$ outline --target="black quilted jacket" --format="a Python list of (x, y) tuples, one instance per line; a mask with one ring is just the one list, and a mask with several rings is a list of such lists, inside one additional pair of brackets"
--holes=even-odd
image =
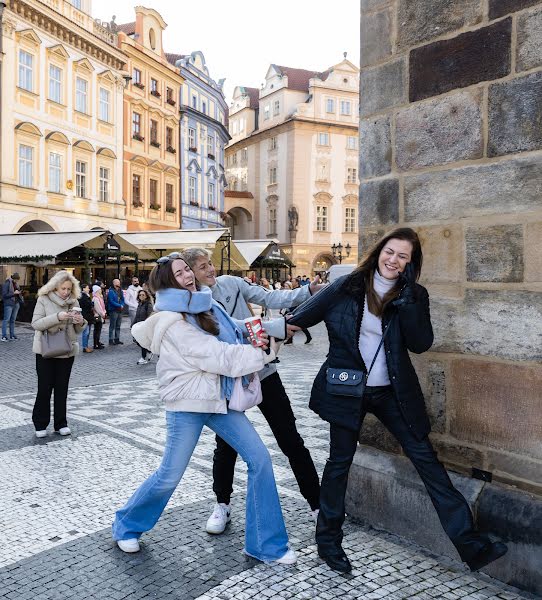
[[(326, 392), (326, 367), (346, 369), (367, 370), (359, 351), (358, 343), (363, 312), (364, 295), (356, 299), (342, 288), (348, 276), (346, 275), (327, 286), (306, 302), (297, 308), (289, 323), (306, 329), (324, 320), (329, 338), (329, 353), (313, 384), (309, 407), (327, 421), (355, 430), (360, 429), (361, 398), (332, 395)], [(424, 287), (417, 285), (417, 302), (396, 307), (388, 306), (382, 320), (385, 327), (393, 314), (397, 313), (392, 322), (384, 343), (389, 377), (403, 417), (417, 438), (421, 440), (430, 432), (430, 425), (423, 396), (417, 376), (409, 356), (409, 352), (420, 353), (427, 351), (433, 343), (433, 332), (430, 319), (428, 292)]]

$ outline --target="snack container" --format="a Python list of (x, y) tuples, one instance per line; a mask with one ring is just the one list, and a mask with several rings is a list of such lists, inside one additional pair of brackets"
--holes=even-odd
[(261, 319), (258, 317), (253, 316), (243, 320), (248, 331), (250, 340), (258, 346), (262, 346), (266, 344), (262, 337), (264, 330)]

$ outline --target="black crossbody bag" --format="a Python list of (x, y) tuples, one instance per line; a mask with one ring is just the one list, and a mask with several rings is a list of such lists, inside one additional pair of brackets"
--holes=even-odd
[(362, 398), (366, 385), (369, 376), (389, 330), (395, 314), (390, 319), (383, 333), (382, 338), (367, 373), (361, 370), (334, 368), (328, 367), (326, 373), (326, 391), (331, 395), (354, 397)]

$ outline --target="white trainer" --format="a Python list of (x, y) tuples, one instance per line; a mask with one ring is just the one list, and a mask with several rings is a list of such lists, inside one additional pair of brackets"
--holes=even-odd
[(59, 429), (57, 432), (58, 433), (62, 436), (66, 436), (71, 435), (71, 431), (69, 427), (66, 426)]
[(143, 365), (148, 363), (149, 361), (147, 359), (141, 358), (137, 361), (138, 366), (139, 365)]
[(231, 510), (229, 505), (221, 503), (217, 503), (214, 508), (212, 515), (209, 518), (206, 524), (206, 532), (212, 534), (219, 534), (223, 533), (227, 525), (231, 520)]
[(36, 430), (35, 434), (37, 438), (45, 438), (47, 435), (47, 430)]
[(128, 553), (134, 553), (140, 551), (140, 546), (139, 542), (137, 538), (133, 538), (125, 540), (117, 540), (117, 545), (123, 552)]
[(319, 516), (320, 509), (314, 509), (316, 510), (311, 510), (312, 519), (316, 524), (318, 520), (318, 514)]
[(272, 562), (274, 562), (278, 564), (287, 565), (291, 565), (296, 563), (297, 561), (297, 555), (295, 551), (291, 549), (289, 549), (283, 556)]

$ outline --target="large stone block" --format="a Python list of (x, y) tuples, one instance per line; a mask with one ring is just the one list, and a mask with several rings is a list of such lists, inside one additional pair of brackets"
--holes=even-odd
[(446, 429), (446, 375), (444, 365), (436, 360), (429, 360), (423, 355), (416, 355), (412, 354), (411, 358), (417, 374), (423, 393), (428, 414), (433, 432), (444, 433)]
[(361, 43), (360, 48), (360, 55), (361, 67), (377, 63), (390, 56), (392, 51), (391, 42), (391, 22), (390, 9), (362, 16), (361, 23), (360, 39)]
[(482, 158), (483, 152), (482, 90), (475, 90), (462, 92), (409, 107), (398, 112), (396, 119), (396, 162), (399, 169), (407, 170), (443, 164), (460, 160)]
[(463, 265), (463, 235), (461, 226), (455, 225), (443, 226), (421, 227), (417, 228), (417, 232), (420, 238), (424, 255), (422, 275), (422, 283), (436, 284), (441, 283), (456, 283), (462, 281), (464, 272)]
[[(530, 456), (542, 460), (542, 406), (540, 398), (542, 387), (542, 366), (525, 366), (518, 364), (503, 364), (460, 359), (452, 362), (451, 371), (453, 390), (453, 407), (450, 420), (450, 433), (458, 439), (484, 446)], [(504, 313), (500, 321), (502, 328), (506, 323), (506, 316)]]
[(376, 10), (390, 5), (393, 0), (361, 0), (361, 14), (363, 15), (368, 12)]
[(397, 179), (381, 179), (372, 181), (365, 182), (360, 185), (360, 197), (359, 201), (360, 213), (360, 221), (363, 227), (394, 224), (398, 222), (399, 184)]
[(456, 89), (466, 87), (484, 81), (489, 81), (506, 76), (511, 70), (511, 18), (504, 20), (472, 32), (463, 33), (451, 39), (440, 41), (410, 51), (410, 72), (409, 95), (410, 101), (417, 101)]
[(492, 215), (500, 213), (519, 213), (525, 211), (539, 210), (541, 205), (542, 160), (535, 158), (517, 159), (490, 165), (468, 167), (405, 177), (405, 221), (429, 221), (454, 219), (470, 216)]
[(361, 179), (365, 179), (371, 177), (376, 177), (388, 174), (391, 170), (391, 159), (392, 155), (390, 125), (390, 120), (389, 115), (377, 118), (360, 120), (360, 165), (359, 170)]
[(524, 273), (523, 250), (523, 229), (521, 225), (498, 225), (486, 227), (468, 227), (465, 231), (467, 280), (475, 282), (522, 282)]
[(406, 80), (406, 67), (405, 60), (402, 58), (387, 63), (381, 66), (367, 70), (362, 70), (360, 77), (360, 116), (364, 117), (391, 107), (406, 103), (407, 99)]
[[(360, 234), (358, 248), (358, 256), (361, 262), (362, 257), (384, 236), (386, 232), (386, 228), (366, 228), (362, 223), (361, 215), (358, 223)], [(357, 213), (361, 213), (360, 209)]]
[[(538, 72), (521, 78), (490, 86), (489, 91), (489, 127), (488, 156), (496, 156), (523, 151), (538, 150), (542, 148), (542, 73)], [(542, 48), (542, 34), (538, 42)]]
[(461, 442), (444, 439), (432, 439), (433, 445), (438, 454), (439, 459), (448, 467), (460, 471), (471, 477), (472, 467), (483, 469), (485, 466), (485, 452)]
[(519, 487), (522, 484), (516, 480), (520, 479), (524, 480), (524, 485), (528, 485), (534, 489), (538, 488), (537, 493), (542, 496), (542, 461), (533, 460), (521, 455), (489, 450), (487, 453), (487, 470), (493, 473), (495, 477), (515, 482)]
[(505, 15), (522, 10), (535, 5), (541, 1), (539, 0), (489, 0), (489, 20), (496, 19)]
[(400, 49), (406, 48), (459, 29), (466, 25), (474, 25), (482, 20), (482, 10), (481, 3), (477, 0), (400, 0), (398, 10), (398, 45)]
[(537, 11), (520, 15), (517, 22), (517, 52), (516, 67), (518, 71), (522, 71), (534, 68), (542, 65), (542, 10)]
[[(519, 361), (542, 361), (542, 292), (514, 291), (497, 291), (466, 289), (464, 300), (433, 297), (431, 301), (431, 312), (435, 338), (433, 350), (441, 352), (449, 352), (474, 355), (490, 356)], [(510, 379), (515, 385), (516, 377), (509, 372)], [(542, 377), (542, 368), (538, 368), (539, 377)]]
[(542, 239), (542, 222), (536, 223), (527, 223), (525, 230), (525, 253), (524, 257), (525, 265), (525, 282), (542, 282), (542, 254), (540, 251), (540, 242)]

